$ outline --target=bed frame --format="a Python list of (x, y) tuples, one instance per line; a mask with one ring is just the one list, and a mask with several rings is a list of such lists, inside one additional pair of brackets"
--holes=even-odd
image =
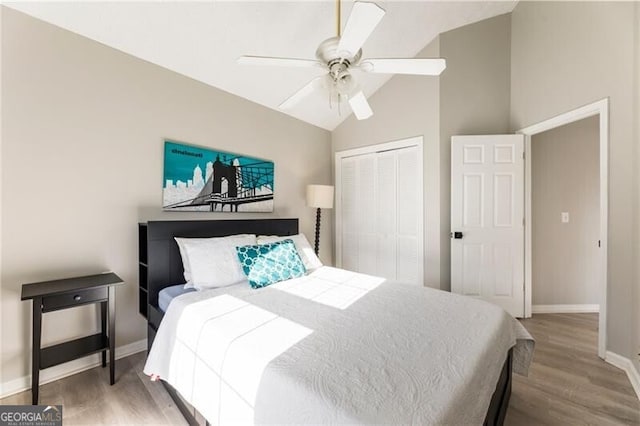
[[(218, 237), (245, 233), (261, 235), (275, 235), (284, 236), (298, 234), (298, 219), (250, 219), (248, 220), (209, 220), (187, 221), (153, 221), (139, 224), (140, 286), (140, 312), (148, 320), (148, 349), (150, 349), (163, 316), (162, 312), (158, 307), (158, 293), (167, 286), (184, 283), (182, 261), (174, 237)], [(512, 352), (510, 349), (505, 362), (488, 410), (484, 425), (503, 425), (511, 393), (512, 371)], [(162, 381), (168, 392), (190, 425), (208, 425), (203, 416), (194, 408), (180, 397), (178, 392), (167, 383)]]

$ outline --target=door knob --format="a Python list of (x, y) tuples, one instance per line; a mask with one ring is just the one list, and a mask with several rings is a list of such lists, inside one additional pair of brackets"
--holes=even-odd
[(454, 239), (462, 239), (463, 237), (463, 233), (459, 231), (456, 231), (451, 233), (451, 237)]

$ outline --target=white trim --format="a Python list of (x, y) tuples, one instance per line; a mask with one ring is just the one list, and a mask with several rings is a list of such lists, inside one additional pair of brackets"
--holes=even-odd
[(531, 203), (532, 185), (531, 181), (532, 177), (531, 172), (532, 168), (531, 153), (531, 136), (525, 133), (525, 178), (525, 220), (525, 259), (524, 263), (525, 267), (525, 277), (524, 318), (530, 318), (532, 314), (532, 224), (532, 210)]
[(415, 136), (404, 139), (360, 147), (336, 152), (335, 155), (335, 160), (356, 156), (373, 153), (388, 151), (416, 146), (422, 146), (423, 142), (423, 136)]
[(606, 350), (607, 310), (607, 292), (608, 282), (607, 278), (608, 242), (608, 160), (609, 132), (608, 128), (609, 118), (609, 98), (601, 100), (557, 116), (517, 131), (525, 136), (525, 289), (525, 318), (530, 317), (532, 312), (532, 272), (531, 267), (532, 245), (531, 222), (532, 218), (531, 201), (531, 137), (536, 134), (592, 116), (599, 115), (600, 204), (600, 240), (601, 244), (600, 271), (600, 304), (598, 347), (598, 356), (604, 359)]
[(558, 313), (598, 313), (600, 310), (598, 304), (555, 304), (551, 305), (532, 305), (532, 314)]
[[(58, 365), (41, 371), (40, 376), (40, 385), (46, 384), (101, 365), (100, 353), (89, 356)], [(31, 374), (5, 382), (0, 383), (0, 398), (2, 398), (31, 389)], [(123, 346), (116, 347), (115, 356), (116, 360), (122, 358), (147, 350), (147, 339), (143, 339)]]
[(636, 368), (632, 361), (627, 358), (610, 351), (606, 351), (605, 361), (610, 364), (625, 371), (639, 400), (640, 398), (640, 374)]
[(420, 261), (420, 270), (417, 275), (422, 277), (423, 286), (424, 284), (424, 154), (423, 147), (425, 138), (421, 135), (404, 139), (335, 152), (334, 159), (335, 180), (334, 184), (335, 190), (335, 217), (334, 221), (335, 227), (334, 243), (335, 247), (335, 259), (337, 267), (342, 267), (342, 251), (341, 236), (342, 232), (341, 209), (342, 194), (341, 181), (341, 165), (342, 159), (357, 156), (394, 150), (412, 147), (417, 147), (419, 160), (418, 165), (419, 183), (420, 187), (419, 196), (417, 200), (418, 215), (419, 215), (417, 235), (419, 236), (418, 241), (418, 252), (417, 257)]

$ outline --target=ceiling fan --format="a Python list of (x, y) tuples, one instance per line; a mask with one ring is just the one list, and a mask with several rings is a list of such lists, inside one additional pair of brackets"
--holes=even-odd
[(336, 0), (337, 35), (322, 42), (316, 50), (316, 59), (305, 59), (259, 56), (242, 56), (237, 60), (239, 64), (255, 65), (324, 68), (327, 73), (312, 80), (280, 104), (279, 109), (290, 109), (315, 90), (328, 90), (330, 103), (335, 99), (339, 106), (342, 100), (347, 100), (357, 119), (365, 120), (374, 114), (362, 90), (350, 71), (356, 69), (367, 73), (429, 75), (437, 76), (447, 67), (443, 58), (406, 58), (362, 59), (362, 47), (386, 12), (375, 3), (355, 1), (343, 32), (341, 32), (340, 15), (340, 0)]

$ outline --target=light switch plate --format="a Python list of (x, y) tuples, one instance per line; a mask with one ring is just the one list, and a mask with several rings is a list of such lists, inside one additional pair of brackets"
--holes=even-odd
[(569, 223), (569, 212), (561, 212), (561, 219), (562, 223)]

